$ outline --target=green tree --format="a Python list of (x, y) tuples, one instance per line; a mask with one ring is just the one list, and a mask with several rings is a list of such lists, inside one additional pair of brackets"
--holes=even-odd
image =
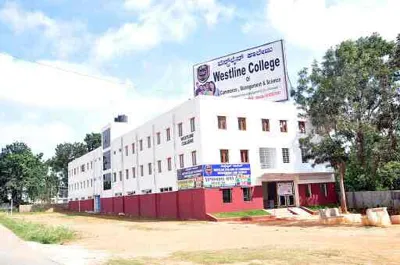
[(315, 133), (299, 142), (309, 153), (309, 157), (315, 159), (315, 163), (329, 163), (339, 175), (340, 181), (341, 201), (342, 211), (347, 212), (345, 196), (344, 180), (347, 163), (354, 155), (357, 166), (367, 172), (371, 176), (375, 174), (383, 158), (388, 159), (395, 156), (397, 148), (394, 125), (399, 115), (399, 94), (397, 93), (398, 85), (395, 81), (395, 74), (398, 69), (392, 62), (395, 57), (396, 46), (394, 42), (390, 42), (383, 39), (377, 34), (354, 41), (348, 40), (327, 51), (320, 65), (314, 61), (310, 72), (306, 69), (300, 70), (297, 90), (290, 92), (301, 109), (303, 115), (309, 118), (315, 129)]
[(74, 143), (64, 143), (56, 145), (55, 154), (52, 158), (49, 163), (52, 169), (52, 171), (60, 176), (61, 182), (60, 184), (62, 188), (68, 187), (68, 163), (77, 158), (87, 153), (87, 146), (82, 143), (76, 142)]
[(15, 142), (3, 148), (0, 154), (0, 190), (3, 198), (9, 194), (11, 194), (13, 200), (17, 206), (22, 203), (26, 197), (32, 200), (39, 198), (41, 193), (40, 184), (43, 178), (46, 174), (46, 167), (42, 160), (42, 154), (35, 155), (25, 143)]
[(392, 190), (400, 190), (400, 161), (392, 161), (387, 163), (378, 170), (378, 174), (379, 178), (380, 179), (382, 184), (379, 188), (383, 190), (387, 189)]
[(101, 134), (99, 133), (91, 133), (86, 135), (84, 139), (85, 144), (86, 142), (87, 149), (89, 152), (96, 149), (101, 146)]

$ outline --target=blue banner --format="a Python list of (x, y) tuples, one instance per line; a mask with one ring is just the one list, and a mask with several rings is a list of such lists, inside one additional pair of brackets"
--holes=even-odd
[(250, 164), (212, 164), (208, 165), (203, 165), (203, 176), (206, 177), (210, 177), (229, 176), (246, 175), (250, 175), (251, 173)]
[(196, 166), (180, 169), (177, 170), (177, 176), (178, 180), (191, 179), (189, 178), (201, 177), (203, 172), (203, 168), (202, 165), (197, 165), (199, 166)]

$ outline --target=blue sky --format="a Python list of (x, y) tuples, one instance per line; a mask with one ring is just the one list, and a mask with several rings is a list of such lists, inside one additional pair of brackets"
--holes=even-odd
[(400, 31), (393, 20), (400, 11), (400, 1), (394, 0), (369, 1), (309, 0), (175, 0), (97, 0), (44, 0), (38, 1), (24, 0), (0, 0), (0, 146), (17, 140), (26, 142), (37, 152), (45, 152), (45, 157), (51, 157), (56, 143), (82, 140), (86, 132), (98, 131), (117, 113), (127, 113), (134, 127), (186, 100), (192, 96), (192, 66), (196, 63), (279, 39), (285, 39), (288, 69), (292, 83), (296, 84), (296, 74), (301, 67), (309, 66), (313, 59), (319, 60), (326, 49), (345, 39), (356, 38), (378, 32), (388, 39), (394, 39)]

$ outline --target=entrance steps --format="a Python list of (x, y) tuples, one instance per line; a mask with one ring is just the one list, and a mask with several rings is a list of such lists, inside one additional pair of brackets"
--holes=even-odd
[(266, 209), (266, 211), (277, 218), (288, 219), (286, 218), (296, 219), (300, 219), (307, 218), (311, 217), (311, 214), (298, 207), (292, 207), (288, 208), (284, 208), (270, 209)]

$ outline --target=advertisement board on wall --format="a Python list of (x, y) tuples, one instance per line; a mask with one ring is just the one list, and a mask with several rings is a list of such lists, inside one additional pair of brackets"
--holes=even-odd
[(210, 165), (203, 165), (203, 185), (205, 188), (222, 187), (247, 186), (251, 185), (251, 175), (250, 164), (214, 164)]
[(232, 187), (237, 186), (251, 186), (251, 175), (250, 164), (211, 164), (209, 165), (201, 165), (180, 169), (177, 170), (177, 175), (178, 189), (180, 190), (185, 189), (202, 188)]
[(293, 195), (293, 183), (291, 182), (278, 182), (277, 185), (277, 191), (278, 195)]
[(202, 63), (193, 66), (194, 90), (194, 95), (207, 95), (253, 99), (262, 99), (272, 101), (282, 101), (288, 99), (287, 84), (287, 75), (283, 41), (280, 40), (235, 53)]
[(179, 190), (188, 189), (200, 188), (204, 185), (202, 184), (203, 180), (202, 176), (203, 168), (200, 164), (199, 166), (196, 166), (180, 169), (177, 170), (178, 188)]

